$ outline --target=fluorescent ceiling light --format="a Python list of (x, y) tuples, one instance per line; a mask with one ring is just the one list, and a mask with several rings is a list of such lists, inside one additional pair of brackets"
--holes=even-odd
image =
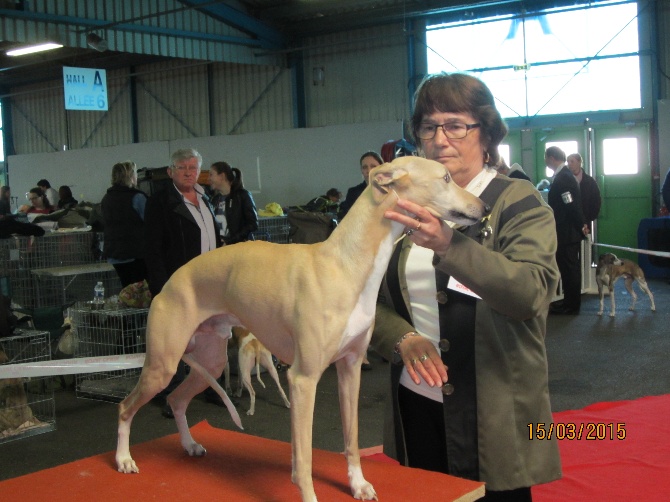
[(64, 45), (50, 42), (41, 44), (24, 47), (17, 49), (11, 50), (6, 52), (6, 56), (18, 56), (50, 50), (60, 48)]

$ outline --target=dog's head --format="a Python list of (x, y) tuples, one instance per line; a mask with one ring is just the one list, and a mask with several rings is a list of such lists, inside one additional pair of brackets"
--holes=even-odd
[(471, 225), (478, 221), (488, 212), (488, 208), (480, 199), (461, 188), (454, 183), (447, 169), (440, 163), (419, 157), (409, 156), (397, 158), (390, 163), (383, 164), (370, 172), (370, 182), (374, 188), (375, 199), (382, 199), (388, 191), (393, 190), (401, 198), (409, 200), (425, 208), (436, 217), (465, 225)]
[(604, 253), (599, 256), (598, 263), (598, 267), (612, 265), (618, 266), (622, 264), (621, 260), (613, 253)]

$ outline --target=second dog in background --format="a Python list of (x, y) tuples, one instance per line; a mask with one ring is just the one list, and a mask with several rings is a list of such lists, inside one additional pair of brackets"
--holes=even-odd
[(636, 281), (640, 287), (649, 297), (651, 304), (651, 310), (655, 312), (655, 307), (654, 298), (647, 284), (643, 271), (637, 264), (630, 260), (624, 259), (620, 259), (613, 253), (600, 254), (597, 265), (596, 278), (600, 302), (598, 315), (602, 315), (604, 307), (604, 287), (608, 288), (611, 304), (610, 317), (615, 317), (615, 303), (614, 286), (616, 282), (620, 277), (624, 277), (625, 282), (625, 286), (632, 298), (632, 300), (629, 310), (634, 312), (637, 296), (631, 284)]
[[(247, 412), (247, 415), (254, 415), (255, 411), (255, 392), (252, 385), (251, 378), (251, 371), (255, 366), (256, 372), (256, 376), (260, 384), (265, 388), (265, 385), (260, 376), (260, 366), (264, 366), (270, 375), (276, 383), (280, 394), (286, 407), (290, 409), (290, 402), (281, 386), (277, 371), (272, 360), (272, 355), (266, 347), (248, 330), (242, 327), (237, 326), (232, 328), (232, 340), (238, 348), (238, 388), (235, 396), (240, 397), (245, 386), (250, 395), (250, 408)], [(230, 363), (225, 368), (226, 388), (227, 392), (230, 393)]]

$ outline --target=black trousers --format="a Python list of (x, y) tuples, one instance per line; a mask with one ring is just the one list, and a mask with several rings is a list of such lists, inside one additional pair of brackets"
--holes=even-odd
[(122, 284), (122, 288), (128, 285), (143, 281), (147, 278), (147, 271), (144, 259), (136, 259), (131, 262), (125, 263), (113, 264)]
[[(442, 403), (426, 398), (412, 391), (401, 385), (398, 392), (399, 407), (403, 423), (403, 428), (409, 467), (420, 468), (426, 470), (449, 474), (448, 469), (446, 442), (443, 407)], [(488, 502), (532, 502), (531, 487), (523, 487), (518, 489), (503, 491), (496, 491), (486, 490), (485, 498), (479, 499)]]
[(556, 257), (557, 263), (561, 277), (564, 295), (563, 306), (565, 308), (579, 311), (581, 304), (581, 264), (580, 260), (581, 242), (574, 242), (576, 243), (560, 244), (557, 248)]

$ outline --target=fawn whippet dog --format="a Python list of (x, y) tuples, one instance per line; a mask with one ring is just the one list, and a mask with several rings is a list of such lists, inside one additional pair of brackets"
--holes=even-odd
[(173, 410), (183, 448), (192, 456), (204, 455), (206, 450), (192, 439), (184, 412), (192, 397), (212, 385), (224, 400), (236, 423), (241, 427), (239, 417), (226, 394), (211, 376), (220, 374), (226, 363), (226, 346), (232, 326), (245, 326), (277, 357), (291, 365), (288, 376), (291, 404), (292, 480), (299, 488), (303, 502), (317, 501), (312, 478), (312, 433), (316, 386), (322, 374), (331, 363), (336, 363), (341, 414), (350, 489), (355, 499), (377, 500), (375, 489), (363, 476), (358, 445), (358, 405), (361, 363), (371, 336), (378, 290), (392, 253), (394, 243), (404, 230), (402, 225), (384, 218), (384, 211), (395, 207), (398, 197), (413, 201), (441, 218), (470, 226), (486, 213), (484, 202), (455, 185), (444, 166), (437, 162), (415, 157), (402, 157), (371, 170), (369, 184), (345, 218), (326, 241), (314, 244), (278, 244), (256, 241), (226, 246), (197, 257), (175, 272), (151, 304), (146, 331), (147, 349), (145, 362), (137, 385), (119, 406), (118, 435), (116, 462), (120, 473), (140, 472), (129, 452), (129, 438), (132, 419), (139, 408), (167, 386), (181, 358), (195, 369), (167, 398)]
[(598, 260), (596, 274), (596, 279), (600, 301), (598, 315), (602, 315), (604, 308), (604, 287), (607, 287), (611, 303), (610, 317), (615, 317), (615, 303), (614, 286), (617, 280), (623, 276), (625, 281), (625, 286), (632, 298), (629, 310), (634, 312), (637, 296), (633, 288), (633, 282), (637, 281), (638, 285), (649, 297), (651, 304), (651, 310), (655, 312), (655, 307), (654, 298), (647, 284), (643, 271), (637, 264), (630, 260), (624, 259), (619, 259), (614, 253), (606, 253), (600, 255)]

